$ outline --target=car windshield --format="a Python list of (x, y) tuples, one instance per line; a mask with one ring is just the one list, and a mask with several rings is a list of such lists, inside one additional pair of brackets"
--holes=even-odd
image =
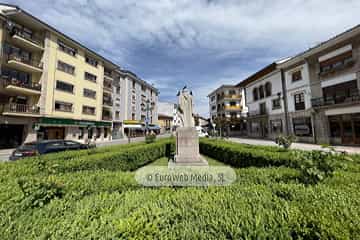
[(18, 150), (23, 150), (27, 151), (28, 150), (32, 150), (36, 149), (36, 144), (32, 142), (33, 143), (26, 143), (19, 147)]

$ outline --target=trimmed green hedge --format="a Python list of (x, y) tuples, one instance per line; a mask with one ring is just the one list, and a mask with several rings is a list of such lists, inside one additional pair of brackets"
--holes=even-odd
[(263, 147), (246, 145), (226, 142), (222, 140), (201, 139), (199, 147), (201, 154), (208, 156), (217, 160), (238, 168), (243, 167), (247, 167), (254, 166), (258, 167), (279, 166), (291, 166), (294, 162), (291, 156), (291, 152), (283, 150), (282, 148), (274, 147)]

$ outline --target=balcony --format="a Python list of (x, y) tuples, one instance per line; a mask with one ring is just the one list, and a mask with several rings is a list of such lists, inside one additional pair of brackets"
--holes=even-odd
[(11, 78), (7, 76), (2, 76), (1, 78), (1, 82), (4, 89), (9, 92), (15, 94), (31, 96), (32, 95), (40, 95), (41, 93), (41, 85), (37, 83), (31, 83), (33, 82), (26, 83), (16, 78)]
[(112, 107), (113, 105), (113, 101), (111, 97), (105, 96), (103, 98), (103, 105), (108, 107)]
[(323, 98), (325, 97), (315, 98), (311, 100), (313, 108), (328, 107), (336, 105), (343, 104), (359, 103), (360, 101), (360, 94), (359, 92), (355, 92), (350, 96), (338, 96)]
[(225, 110), (232, 111), (241, 111), (242, 109), (242, 107), (240, 106), (225, 106)]
[(112, 92), (112, 82), (108, 80), (104, 79), (103, 88), (104, 90), (108, 92)]
[(23, 31), (17, 30), (11, 34), (11, 36), (14, 42), (20, 45), (28, 50), (33, 51), (43, 51), (44, 49), (43, 44), (43, 40), (40, 39), (33, 36), (26, 35)]
[(5, 104), (1, 105), (1, 111), (3, 115), (16, 116), (21, 116), (36, 117), (40, 117), (40, 108), (37, 106), (33, 105), (29, 105), (13, 103), (8, 103), (10, 104)]
[(37, 73), (42, 73), (43, 69), (42, 64), (41, 62), (30, 59), (28, 59), (20, 55), (16, 54), (9, 54), (11, 55), (6, 55), (6, 58), (8, 65), (15, 69), (26, 72)]
[(225, 99), (241, 99), (242, 97), (242, 96), (238, 94), (236, 94), (228, 95), (230, 94), (226, 95), (226, 94), (222, 97)]
[(113, 78), (111, 72), (107, 70), (105, 70), (104, 73), (104, 77), (107, 79), (111, 80), (112, 82)]

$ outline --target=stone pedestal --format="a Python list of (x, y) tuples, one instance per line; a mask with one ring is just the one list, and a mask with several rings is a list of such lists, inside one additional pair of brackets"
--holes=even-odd
[(179, 127), (176, 132), (176, 151), (175, 160), (174, 164), (184, 166), (207, 166), (208, 164), (206, 160), (200, 155), (199, 150), (199, 145), (198, 134), (195, 127)]

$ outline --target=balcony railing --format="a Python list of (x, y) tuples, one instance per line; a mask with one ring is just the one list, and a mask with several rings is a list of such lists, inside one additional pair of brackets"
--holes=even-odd
[(2, 111), (8, 113), (16, 113), (33, 114), (40, 114), (40, 108), (37, 106), (33, 105), (29, 105), (13, 103), (8, 103), (10, 104), (3, 104), (2, 107)]
[(224, 97), (226, 99), (241, 99), (242, 96), (238, 94), (225, 94)]
[(1, 76), (1, 82), (2, 82), (4, 87), (10, 86), (14, 86), (22, 88), (25, 88), (38, 91), (41, 91), (41, 85), (38, 83), (34, 83), (30, 82), (26, 83), (25, 82), (20, 80), (16, 78), (12, 78), (8, 76)]
[(333, 105), (347, 103), (359, 102), (360, 100), (360, 94), (358, 91), (350, 96), (339, 96), (331, 97), (323, 98), (325, 97), (315, 98), (311, 100), (313, 108)]
[(113, 106), (113, 100), (112, 99), (104, 98), (103, 99), (103, 105), (109, 106)]
[(36, 45), (41, 46), (39, 47), (43, 47), (43, 41), (39, 38), (33, 37), (35, 36), (30, 36), (24, 33), (23, 31), (19, 30), (15, 30), (12, 34), (11, 32), (11, 36), (15, 36), (16, 35), (31, 42)]
[(29, 59), (25, 57), (18, 54), (13, 54), (15, 53), (6, 55), (7, 62), (8, 61), (15, 61), (23, 63), (30, 66), (35, 67), (39, 69), (42, 69), (43, 67), (41, 62), (31, 59)]
[(225, 106), (225, 110), (236, 111), (240, 111), (242, 109), (241, 106)]
[(268, 113), (267, 109), (260, 109), (262, 110), (249, 111), (248, 114), (249, 117), (262, 116), (266, 116)]

